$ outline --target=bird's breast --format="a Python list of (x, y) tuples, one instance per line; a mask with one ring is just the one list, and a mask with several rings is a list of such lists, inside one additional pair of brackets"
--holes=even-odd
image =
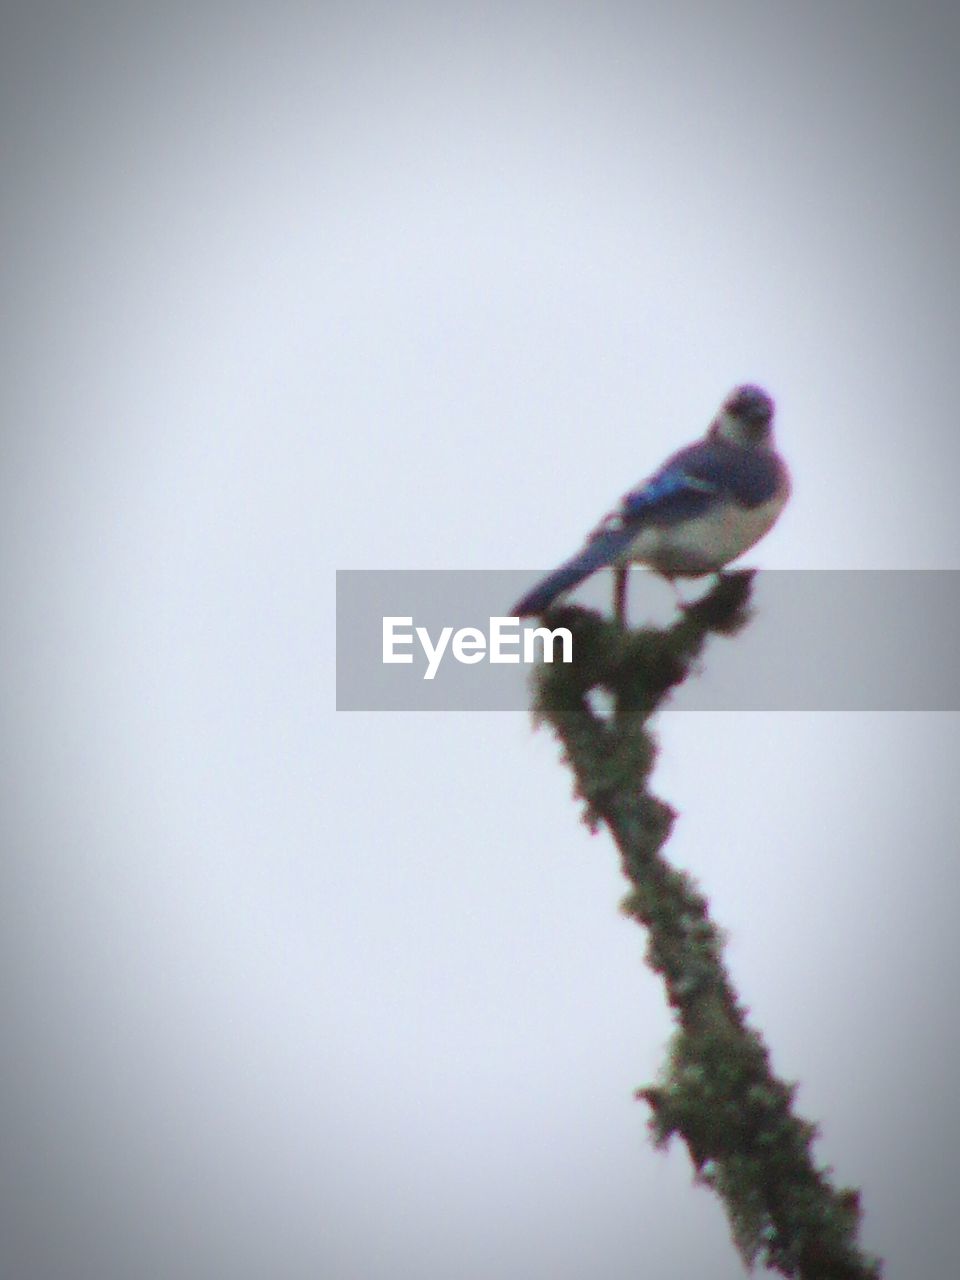
[(786, 493), (778, 493), (768, 501), (752, 508), (746, 508), (734, 503), (719, 504), (700, 516), (667, 526), (644, 525), (622, 556), (623, 562), (645, 564), (667, 576), (697, 576), (717, 571), (752, 547), (774, 524), (786, 500)]

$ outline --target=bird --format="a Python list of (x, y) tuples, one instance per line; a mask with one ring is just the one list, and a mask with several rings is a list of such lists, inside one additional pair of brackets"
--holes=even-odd
[(630, 564), (643, 564), (670, 581), (717, 573), (759, 541), (773, 526), (791, 494), (790, 471), (776, 449), (773, 433), (774, 399), (761, 387), (748, 383), (737, 386), (729, 393), (701, 439), (673, 454), (651, 476), (629, 491), (588, 537), (583, 549), (534, 586), (513, 608), (513, 617), (540, 615), (560, 597), (601, 568), (615, 568), (615, 607), (620, 624), (625, 622), (627, 574)]

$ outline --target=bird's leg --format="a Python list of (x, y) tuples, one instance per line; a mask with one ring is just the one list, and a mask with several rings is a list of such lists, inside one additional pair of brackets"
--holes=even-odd
[(621, 627), (626, 627), (627, 588), (629, 568), (625, 566), (616, 566), (615, 571), (615, 611), (616, 617)]

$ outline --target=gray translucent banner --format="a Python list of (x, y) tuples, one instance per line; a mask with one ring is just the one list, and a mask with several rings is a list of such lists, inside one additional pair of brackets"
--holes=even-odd
[[(674, 695), (668, 706), (682, 710), (960, 710), (960, 571), (767, 571), (754, 578), (750, 621), (738, 636), (709, 638), (700, 668)], [(529, 706), (532, 664), (524, 662), (524, 633), (543, 624), (526, 618), (518, 625), (491, 621), (509, 617), (511, 606), (542, 574), (531, 571), (337, 571), (337, 710), (523, 710)], [(675, 616), (674, 596), (666, 583), (641, 570), (630, 574), (630, 620), (632, 626), (667, 626)], [(569, 599), (588, 607), (611, 611), (611, 575), (597, 574)], [(562, 659), (562, 642), (555, 639), (554, 661)], [(703, 590), (689, 583), (683, 593), (688, 597)], [(543, 645), (533, 641), (538, 661)]]

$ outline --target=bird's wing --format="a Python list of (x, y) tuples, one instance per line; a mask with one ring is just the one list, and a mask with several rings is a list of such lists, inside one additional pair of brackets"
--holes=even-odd
[(641, 524), (671, 524), (678, 521), (695, 518), (708, 510), (727, 487), (722, 460), (708, 442), (700, 442), (676, 453), (655, 473), (640, 485), (626, 494), (616, 515), (624, 525), (635, 527)]

